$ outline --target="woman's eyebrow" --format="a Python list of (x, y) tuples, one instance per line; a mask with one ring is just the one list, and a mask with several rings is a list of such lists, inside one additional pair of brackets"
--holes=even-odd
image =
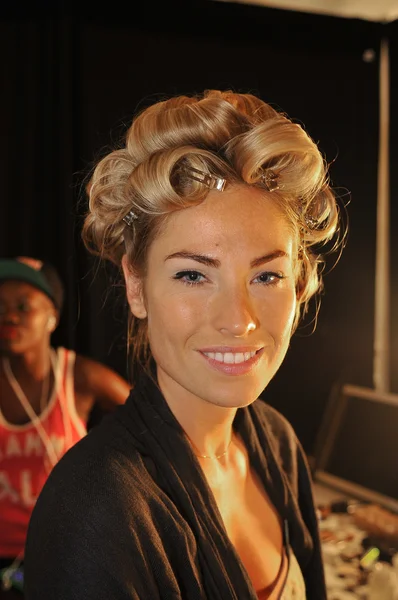
[(284, 257), (289, 257), (288, 253), (282, 250), (275, 250), (270, 253), (254, 259), (253, 259), (250, 264), (251, 268), (260, 266), (265, 263), (269, 262), (277, 258)]
[[(217, 268), (221, 267), (221, 261), (218, 259), (212, 258), (206, 255), (198, 254), (187, 251), (182, 250), (171, 254), (166, 256), (165, 261), (175, 258), (179, 258), (190, 259), (210, 267)], [(252, 268), (256, 267), (280, 257), (288, 257), (288, 255), (285, 251), (281, 250), (276, 250), (267, 254), (254, 259), (250, 263), (250, 267)]]
[(182, 258), (194, 260), (202, 264), (215, 268), (219, 268), (221, 264), (220, 260), (212, 258), (208, 256), (189, 252), (185, 250), (173, 253), (165, 258), (165, 261), (169, 259), (176, 258)]

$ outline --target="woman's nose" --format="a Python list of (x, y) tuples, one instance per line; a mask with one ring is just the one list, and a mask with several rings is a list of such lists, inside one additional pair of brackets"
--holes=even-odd
[(11, 308), (3, 308), (1, 309), (0, 310), (0, 319), (5, 323), (10, 323), (15, 324), (19, 323), (20, 319), (20, 317), (18, 313), (18, 311), (14, 310)]
[(217, 329), (225, 335), (228, 334), (234, 337), (245, 337), (251, 332), (257, 329), (258, 325), (258, 321), (253, 303), (247, 290), (243, 289), (240, 290), (232, 290), (223, 294), (218, 300), (215, 310), (215, 318), (214, 323)]

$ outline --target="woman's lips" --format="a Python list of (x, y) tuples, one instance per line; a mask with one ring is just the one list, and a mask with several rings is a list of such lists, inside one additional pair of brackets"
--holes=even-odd
[(13, 340), (17, 338), (18, 334), (18, 329), (14, 326), (10, 326), (4, 325), (0, 327), (0, 339), (7, 340)]
[(223, 349), (211, 348), (213, 349), (200, 350), (200, 353), (210, 366), (220, 372), (230, 375), (241, 375), (250, 372), (258, 363), (263, 353), (264, 347), (257, 350), (246, 348)]

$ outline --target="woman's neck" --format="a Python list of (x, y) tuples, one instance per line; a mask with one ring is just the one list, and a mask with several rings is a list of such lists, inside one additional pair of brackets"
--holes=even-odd
[(218, 406), (202, 399), (183, 388), (171, 379), (163, 377), (162, 371), (158, 371), (158, 383), (163, 395), (171, 410), (185, 432), (195, 454), (199, 457), (216, 457), (226, 452), (230, 445), (233, 433), (232, 427), (237, 409)]
[(48, 345), (42, 345), (26, 352), (22, 354), (12, 354), (4, 355), (8, 360), (15, 377), (18, 379), (28, 377), (38, 381), (42, 380), (47, 374), (51, 365), (50, 353), (51, 347)]

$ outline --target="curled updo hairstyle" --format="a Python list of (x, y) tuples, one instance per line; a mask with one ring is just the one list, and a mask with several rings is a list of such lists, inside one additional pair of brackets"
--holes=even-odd
[[(195, 168), (226, 180), (228, 185), (252, 185), (264, 190), (264, 194), (277, 203), (297, 235), (296, 283), (298, 294), (298, 305), (295, 323), (296, 328), (301, 314), (307, 311), (309, 299), (321, 289), (323, 261), (318, 249), (334, 239), (334, 250), (339, 244), (339, 212), (335, 197), (328, 183), (327, 167), (319, 149), (302, 127), (254, 95), (212, 90), (196, 96), (180, 96), (155, 103), (136, 116), (127, 132), (123, 145), (108, 154), (98, 162), (89, 182), (89, 209), (83, 225), (83, 241), (90, 251), (120, 266), (122, 256), (126, 253), (132, 270), (139, 275), (145, 276), (147, 251), (169, 213), (202, 203), (210, 189), (187, 175), (187, 168)], [(131, 317), (130, 340), (134, 359), (141, 363), (150, 357), (147, 339), (146, 322)], [(267, 172), (276, 175), (278, 188), (270, 193), (265, 182)], [(129, 227), (122, 219), (132, 210), (137, 217)]]

